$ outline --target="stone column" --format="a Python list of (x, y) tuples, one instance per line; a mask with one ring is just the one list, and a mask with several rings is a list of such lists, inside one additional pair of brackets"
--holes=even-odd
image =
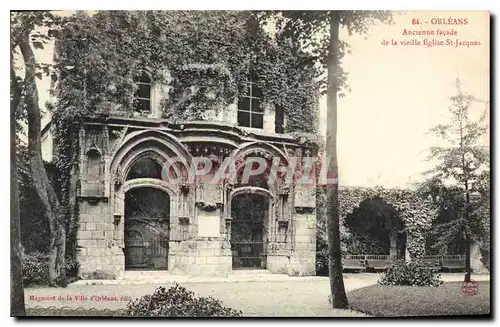
[(411, 257), (409, 252), (407, 248), (405, 248), (405, 262), (409, 262), (411, 261)]
[(487, 269), (484, 265), (482, 261), (482, 256), (480, 250), (480, 242), (474, 242), (474, 241), (470, 243), (470, 253), (471, 267), (473, 272), (476, 273), (482, 274), (483, 273), (488, 273)]
[(397, 257), (398, 250), (397, 245), (397, 241), (398, 235), (396, 230), (392, 227), (391, 228), (389, 233), (390, 241), (390, 250), (389, 254), (390, 260), (395, 260)]

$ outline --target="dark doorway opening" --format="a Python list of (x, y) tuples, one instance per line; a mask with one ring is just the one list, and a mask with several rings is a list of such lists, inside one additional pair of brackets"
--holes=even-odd
[(144, 187), (133, 189), (127, 192), (125, 198), (125, 270), (168, 270), (168, 260), (170, 220), (170, 196), (165, 192), (156, 188)]
[(269, 199), (267, 196), (259, 194), (241, 194), (234, 197), (231, 204), (232, 208), (231, 211), (232, 215), (231, 234), (232, 264), (233, 269), (266, 269), (266, 259), (268, 235)]

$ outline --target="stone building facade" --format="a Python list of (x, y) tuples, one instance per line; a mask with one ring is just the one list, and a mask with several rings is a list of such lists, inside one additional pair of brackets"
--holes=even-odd
[[(211, 112), (205, 121), (192, 121), (174, 125), (153, 115), (129, 117), (114, 114), (86, 119), (79, 133), (80, 154), (77, 191), (79, 228), (77, 233), (78, 259), (80, 266), (80, 274), (83, 278), (96, 271), (103, 271), (119, 277), (127, 270), (157, 270), (172, 274), (195, 276), (226, 276), (236, 269), (265, 269), (271, 272), (292, 275), (315, 275), (316, 230), (315, 189), (309, 185), (286, 185), (280, 180), (243, 185), (238, 182), (224, 181), (212, 184), (209, 179), (228, 157), (240, 163), (248, 157), (277, 158), (285, 165), (291, 157), (312, 156), (314, 150), (281, 131), (276, 126), (276, 113), (271, 107), (263, 112), (261, 129), (238, 124), (239, 105), (235, 104), (216, 114)], [(195, 157), (209, 157), (215, 168), (204, 177), (187, 183), (186, 177), (189, 167), (180, 162), (171, 163), (170, 158), (185, 157), (188, 161)], [(166, 161), (170, 168), (164, 169)]]

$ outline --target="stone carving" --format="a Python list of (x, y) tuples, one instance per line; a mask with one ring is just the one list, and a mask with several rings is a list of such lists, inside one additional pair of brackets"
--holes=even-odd
[(206, 211), (214, 211), (217, 209), (218, 205), (215, 203), (210, 203), (202, 201), (197, 201), (196, 204), (198, 207)]
[[(199, 126), (194, 122), (189, 122), (189, 128), (182, 130), (176, 124), (166, 127), (161, 121), (141, 122), (141, 127), (131, 119), (124, 118), (114, 121), (110, 118), (100, 126), (92, 125), (80, 130), (81, 148), (81, 156), (86, 158), (90, 149), (103, 155), (102, 162), (114, 167), (112, 171), (103, 169), (99, 175), (99, 182), (105, 182), (110, 203), (105, 198), (99, 198), (99, 208), (90, 207), (88, 200), (81, 201), (83, 210), (81, 218), (85, 225), (89, 224), (95, 233), (79, 233), (85, 249), (95, 248), (94, 234), (113, 232), (113, 243), (107, 243), (110, 237), (98, 247), (106, 248), (106, 256), (116, 256), (120, 261), (113, 264), (119, 269), (124, 270), (123, 256), (127, 253), (116, 247), (125, 247), (125, 219), (129, 223), (130, 216), (124, 216), (125, 193), (132, 188), (153, 187), (163, 190), (169, 194), (170, 202), (169, 222), (166, 217), (162, 222), (151, 219), (136, 222), (145, 231), (150, 230), (169, 239), (168, 259), (173, 266), (181, 260), (188, 261), (181, 254), (183, 248), (188, 247), (193, 248), (191, 260), (200, 255), (196, 249), (210, 248), (210, 260), (221, 260), (219, 265), (200, 265), (204, 269), (228, 265), (223, 268), (231, 270), (231, 232), (235, 233), (237, 227), (231, 219), (231, 198), (241, 192), (262, 194), (269, 198), (269, 211), (267, 215), (266, 227), (262, 230), (265, 255), (275, 254), (275, 258), (270, 258), (268, 269), (274, 271), (287, 268), (284, 258), (294, 256), (290, 249), (294, 247), (295, 233), (305, 239), (303, 223), (297, 223), (294, 216), (295, 212), (314, 212), (314, 207), (306, 208), (307, 199), (313, 200), (314, 196), (306, 195), (308, 189), (302, 190), (302, 204), (295, 209), (296, 187), (286, 183), (280, 178), (271, 185), (267, 191), (265, 187), (238, 185), (236, 181), (225, 180), (219, 184), (211, 184), (201, 178), (194, 183), (188, 179), (187, 168), (180, 163), (176, 172), (179, 184), (175, 185), (159, 179), (139, 178), (127, 181), (123, 171), (128, 159), (133, 157), (126, 151), (146, 150), (150, 145), (145, 143), (136, 148), (127, 145), (117, 158), (113, 158), (116, 152), (129, 139), (126, 135), (130, 125), (133, 130), (141, 130), (145, 124), (151, 130), (158, 129), (165, 133), (170, 133), (184, 142), (189, 150), (189, 154), (183, 152), (183, 156), (192, 156), (210, 157), (214, 168), (219, 166), (227, 156), (234, 155), (240, 164), (249, 156), (258, 156), (270, 160), (279, 155), (277, 151), (271, 149), (267, 143), (279, 148), (285, 155), (284, 162), (287, 156), (295, 156), (298, 145), (291, 144), (289, 139), (284, 138), (281, 144), (277, 137), (270, 138), (253, 133), (251, 137), (243, 138), (238, 128), (220, 127), (228, 133), (219, 135), (215, 127), (207, 128), (206, 123)], [(92, 249), (85, 256), (83, 272), (94, 269)], [(80, 175), (82, 186), (89, 185), (86, 173)], [(235, 144), (241, 146), (244, 141), (251, 145), (241, 147), (239, 151), (235, 151)], [(227, 145), (220, 141), (221, 137), (229, 137)], [(314, 264), (304, 264), (305, 269), (309, 267), (314, 271)], [(93, 225), (97, 217), (101, 223), (106, 221), (107, 225), (100, 223)], [(304, 154), (308, 153), (305, 145), (301, 147)], [(314, 250), (308, 258), (314, 261)], [(211, 142), (211, 137), (217, 137), (219, 141)], [(201, 209), (195, 218), (195, 209)], [(115, 254), (113, 250), (119, 250), (119, 256)]]
[(223, 204), (223, 185), (219, 183), (220, 184), (216, 184), (215, 187), (214, 201), (219, 205)]
[(123, 185), (124, 181), (124, 175), (123, 170), (121, 165), (118, 165), (118, 166), (114, 175), (114, 178), (115, 190), (117, 190)]
[(316, 207), (316, 192), (315, 188), (308, 189), (300, 188), (295, 190), (295, 199), (294, 203), (295, 207), (314, 208)]
[(104, 125), (102, 136), (103, 136), (103, 145), (104, 143), (103, 150), (103, 155), (107, 155), (108, 154), (109, 144), (109, 137), (108, 126), (106, 125)]
[(301, 214), (313, 213), (315, 209), (316, 208), (310, 207), (295, 207), (295, 212)]
[(111, 149), (109, 149), (109, 152), (110, 154), (115, 153), (119, 146), (122, 142), (129, 128), (130, 127), (126, 126), (120, 130), (116, 130), (112, 131), (113, 135), (117, 136), (116, 137), (116, 140), (113, 145)]
[(177, 218), (179, 219), (179, 224), (182, 225), (189, 225), (190, 221), (190, 218), (188, 217), (181, 217)]
[(279, 183), (277, 189), (277, 193), (280, 195), (289, 195), (291, 191), (290, 186), (283, 183)]

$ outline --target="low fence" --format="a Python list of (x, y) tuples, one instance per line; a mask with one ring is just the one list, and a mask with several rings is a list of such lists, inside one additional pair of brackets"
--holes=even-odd
[(465, 255), (427, 255), (423, 257), (423, 260), (434, 263), (440, 265), (442, 269), (449, 269), (447, 270), (456, 269), (464, 269), (465, 267)]
[(261, 268), (265, 269), (266, 258), (265, 243), (261, 241), (232, 241), (231, 244), (232, 256), (232, 260), (233, 268)]
[[(344, 270), (362, 270), (364, 271), (369, 269), (376, 270), (382, 270), (390, 266), (394, 261), (389, 255), (369, 254), (364, 254), (360, 255), (345, 255), (343, 258), (343, 266)], [(434, 263), (440, 266), (442, 270), (463, 269), (465, 268), (465, 255), (425, 255), (422, 259), (431, 263)]]
[(390, 266), (392, 262), (389, 255), (367, 254), (361, 255), (348, 255), (344, 256), (343, 261), (343, 266), (344, 270), (365, 270), (369, 269), (378, 270), (382, 270)]

